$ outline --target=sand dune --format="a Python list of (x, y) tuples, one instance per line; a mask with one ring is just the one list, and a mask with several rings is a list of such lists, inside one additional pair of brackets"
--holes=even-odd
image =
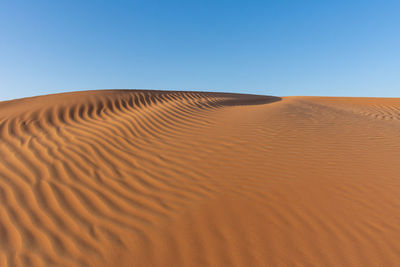
[(277, 97), (215, 93), (121, 90), (105, 90), (51, 95), (0, 102), (0, 266), (397, 266), (400, 261), (400, 142), (400, 99), (296, 97)]

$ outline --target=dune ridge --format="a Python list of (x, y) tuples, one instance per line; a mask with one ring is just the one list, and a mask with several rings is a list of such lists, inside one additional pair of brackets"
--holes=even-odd
[(400, 260), (400, 217), (397, 212), (400, 205), (399, 135), (400, 99), (299, 97), (280, 97), (218, 93), (129, 90), (102, 90), (51, 95), (0, 102), (0, 266), (304, 266), (395, 266)]

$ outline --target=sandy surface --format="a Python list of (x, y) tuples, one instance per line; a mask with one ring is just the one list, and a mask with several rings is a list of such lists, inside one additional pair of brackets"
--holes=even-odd
[(53, 95), (0, 102), (0, 266), (397, 266), (400, 260), (400, 100), (368, 98), (272, 97), (210, 93), (135, 91), (95, 91)]

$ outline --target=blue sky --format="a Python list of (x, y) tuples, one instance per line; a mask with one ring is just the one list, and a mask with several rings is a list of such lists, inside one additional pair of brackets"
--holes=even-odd
[(400, 97), (400, 1), (316, 1), (312, 0), (240, 1), (175, 1), (142, 0), (138, 1), (74, 1), (31, 1), (0, 1), (0, 100), (67, 91), (116, 88), (127, 88), (220, 91), (274, 95), (383, 96)]

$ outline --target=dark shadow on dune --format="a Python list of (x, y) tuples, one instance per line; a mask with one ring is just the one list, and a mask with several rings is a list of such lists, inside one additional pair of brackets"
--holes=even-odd
[(283, 98), (273, 96), (253, 95), (228, 94), (224, 94), (223, 97), (229, 97), (229, 99), (225, 99), (218, 101), (217, 105), (226, 106), (239, 106), (256, 105), (260, 105), (267, 104), (279, 101), (283, 100), (281, 99)]

